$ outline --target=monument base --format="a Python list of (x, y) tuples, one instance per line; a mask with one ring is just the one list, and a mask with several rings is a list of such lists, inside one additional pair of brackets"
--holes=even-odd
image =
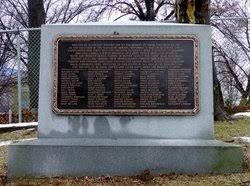
[(205, 173), (228, 173), (241, 172), (243, 163), (243, 152), (240, 146), (229, 144), (214, 140), (189, 140), (141, 139), (56, 139), (48, 138), (50, 139), (40, 139), (13, 144), (9, 146), (8, 172), (8, 177), (39, 177), (43, 176), (47, 177), (64, 176), (90, 176), (113, 175), (129, 176), (138, 174), (142, 172), (146, 169), (150, 170), (152, 174), (160, 174), (173, 172), (186, 174)]

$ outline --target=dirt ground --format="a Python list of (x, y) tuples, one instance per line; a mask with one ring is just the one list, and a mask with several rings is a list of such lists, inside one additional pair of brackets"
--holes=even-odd
[(246, 186), (250, 185), (250, 172), (246, 171), (243, 173), (238, 174), (208, 175), (177, 175), (173, 173), (172, 174), (155, 176), (151, 175), (149, 171), (146, 171), (140, 175), (132, 177), (121, 177), (117, 176), (109, 177), (111, 176), (93, 177), (69, 178), (46, 178), (28, 179), (6, 180), (6, 177), (2, 177), (2, 183), (10, 186), (29, 185), (27, 186), (44, 185), (65, 185), (69, 186), (78, 185), (85, 185), (89, 186), (96, 185), (129, 185), (127, 186), (134, 185), (155, 185), (184, 186), (221, 186), (225, 185), (228, 186), (235, 185)]

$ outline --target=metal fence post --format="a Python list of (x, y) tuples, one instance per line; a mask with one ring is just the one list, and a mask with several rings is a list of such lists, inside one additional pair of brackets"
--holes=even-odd
[(17, 35), (17, 55), (18, 71), (18, 122), (21, 123), (22, 121), (22, 107), (21, 92), (21, 60), (20, 56), (21, 58), (20, 54), (21, 56), (20, 51), (20, 33), (18, 30)]
[(12, 111), (13, 110), (9, 109), (9, 123), (12, 123)]

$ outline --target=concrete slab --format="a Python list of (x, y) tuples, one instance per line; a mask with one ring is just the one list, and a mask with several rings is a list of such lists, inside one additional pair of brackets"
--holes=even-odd
[(169, 172), (194, 174), (197, 173), (228, 173), (241, 172), (243, 160), (242, 151), (240, 146), (228, 144), (213, 140), (169, 140), (163, 139), (159, 140), (145, 139), (121, 139), (117, 140), (107, 139), (41, 139), (14, 144), (9, 146), (8, 177), (36, 177), (45, 176), (49, 177), (62, 176), (87, 176), (116, 175), (121, 175), (126, 176), (139, 174), (148, 168), (154, 174), (171, 173)]
[(16, 123), (4, 124), (0, 124), (0, 132), (2, 129), (15, 128), (23, 128), (28, 127), (26, 128), (31, 127), (36, 127), (38, 126), (38, 122), (26, 122), (22, 123)]
[(10, 132), (12, 131), (24, 129), (35, 128), (37, 128), (38, 124), (38, 122), (30, 122), (26, 123), (18, 123), (4, 124), (0, 124), (0, 133)]

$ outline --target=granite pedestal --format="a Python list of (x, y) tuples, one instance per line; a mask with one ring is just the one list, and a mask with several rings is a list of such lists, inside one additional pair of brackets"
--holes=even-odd
[[(243, 160), (242, 150), (240, 146), (228, 144), (214, 140), (213, 102), (211, 34), (211, 26), (201, 25), (170, 24), (153, 22), (130, 22), (126, 23), (91, 23), (79, 25), (42, 25), (42, 38), (40, 74), (38, 140), (13, 144), (9, 146), (9, 154), (8, 173), (9, 177), (34, 176), (74, 176), (125, 175), (133, 175), (138, 174), (148, 169), (154, 174), (174, 172), (179, 173), (218, 173), (241, 172)], [(58, 36), (63, 35), (112, 35), (115, 33), (121, 35), (193, 35), (199, 40), (199, 55), (200, 59), (199, 72), (200, 111), (193, 116), (64, 116), (53, 113), (51, 108), (52, 92), (52, 73), (53, 43)]]

